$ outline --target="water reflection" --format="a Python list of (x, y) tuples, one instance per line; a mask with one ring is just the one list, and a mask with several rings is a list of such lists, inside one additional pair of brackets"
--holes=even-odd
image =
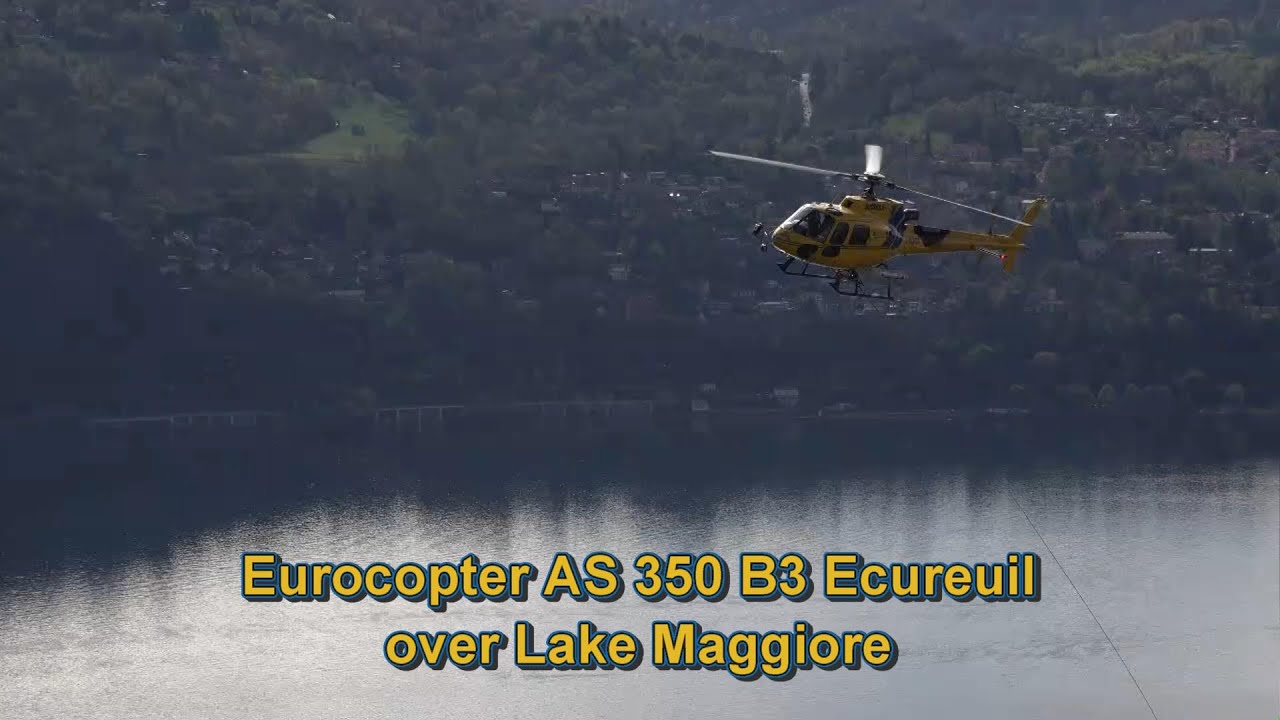
[[(0, 610), (0, 717), (278, 717), (389, 718), (428, 712), (434, 716), (803, 717), (811, 714), (931, 717), (1133, 718), (1148, 712), (1111, 649), (1037, 538), (1033, 521), (1117, 644), (1162, 719), (1274, 715), (1280, 655), (1280, 471), (1274, 459), (1199, 466), (955, 462), (855, 464), (820, 459), (796, 463), (749, 444), (732, 453), (700, 456), (631, 448), (613, 454), (595, 447), (531, 457), (483, 455), (453, 462), (311, 464), (312, 478), (286, 466), (165, 466), (181, 489), (151, 483), (35, 515), (7, 552)], [(246, 549), (274, 549), (290, 561), (437, 562), (475, 552), (485, 561), (530, 561), (545, 569), (553, 553), (608, 550), (628, 564), (639, 552), (717, 551), (735, 569), (741, 551), (803, 552), (819, 567), (822, 553), (846, 549), (882, 561), (998, 561), (1009, 550), (1037, 551), (1043, 557), (1043, 601), (1037, 604), (874, 603), (746, 603), (733, 592), (722, 603), (646, 603), (628, 591), (617, 603), (456, 603), (443, 615), (406, 602), (251, 604), (239, 597), (239, 554)], [(722, 672), (637, 671), (536, 673), (513, 670), (506, 652), (497, 671), (394, 671), (381, 657), (381, 642), (391, 630), (496, 629), (509, 633), (516, 619), (532, 620), (540, 636), (587, 618), (606, 630), (630, 629), (647, 645), (652, 620), (697, 620), (710, 629), (781, 629), (802, 618), (820, 629), (884, 629), (900, 643), (901, 659), (893, 671), (807, 671), (786, 683), (737, 681)]]

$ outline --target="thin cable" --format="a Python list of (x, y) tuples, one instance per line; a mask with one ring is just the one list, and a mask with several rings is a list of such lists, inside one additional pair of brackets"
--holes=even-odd
[(1068, 582), (1112, 648), (1146, 705), (1154, 720), (1158, 720), (1156, 713), (1133, 673), (1117, 647), (1067, 572), (1065, 568), (1056, 557), (1049, 545), (1017, 498), (1016, 491), (1010, 494), (1018, 508)]

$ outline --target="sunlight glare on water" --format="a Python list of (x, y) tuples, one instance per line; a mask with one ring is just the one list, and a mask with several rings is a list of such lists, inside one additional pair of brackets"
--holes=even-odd
[[(433, 715), (532, 718), (575, 716), (777, 718), (822, 716), (1132, 718), (1149, 714), (1127, 673), (1018, 507), (1021, 502), (1124, 656), (1161, 719), (1276, 716), (1280, 658), (1280, 474), (1274, 461), (1215, 468), (1139, 468), (1104, 474), (1067, 467), (1018, 474), (959, 467), (911, 471), (833, 471), (804, 484), (758, 474), (738, 485), (641, 491), (623, 479), (568, 486), (537, 478), (494, 478), (495, 492), (483, 497), (433, 495), (430, 491), (328, 498), (178, 535), (156, 553), (109, 562), (76, 559), (5, 579), (0, 606), (0, 716), (16, 718), (401, 718), (413, 707)], [(530, 619), (539, 637), (588, 619), (604, 630), (630, 630), (648, 650), (652, 621), (695, 620), (714, 631), (786, 629), (802, 618), (820, 630), (884, 630), (898, 640), (900, 659), (891, 671), (801, 671), (791, 682), (739, 681), (722, 671), (658, 671), (646, 659), (636, 671), (532, 672), (513, 669), (509, 647), (495, 671), (396, 671), (382, 657), (382, 642), (392, 630), (500, 630), (509, 634), (518, 619)], [(723, 602), (648, 603), (628, 591), (616, 602), (453, 603), (443, 614), (409, 602), (249, 603), (239, 593), (241, 552), (272, 549), (289, 562), (452, 562), (473, 551), (483, 561), (532, 562), (544, 572), (555, 552), (609, 551), (623, 561), (628, 581), (637, 577), (630, 564), (640, 552), (716, 552), (730, 563), (731, 591)], [(1040, 603), (831, 603), (818, 592), (806, 602), (747, 603), (737, 595), (737, 559), (742, 551), (800, 552), (810, 559), (820, 582), (824, 552), (857, 552), (874, 561), (1000, 562), (1008, 551), (1037, 552), (1043, 561)]]

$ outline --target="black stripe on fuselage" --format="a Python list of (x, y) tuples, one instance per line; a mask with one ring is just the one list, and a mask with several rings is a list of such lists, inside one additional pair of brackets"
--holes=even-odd
[(940, 243), (949, 235), (950, 231), (946, 229), (928, 227), (918, 225), (913, 228), (914, 233), (921, 238), (922, 244), (926, 247), (931, 247)]

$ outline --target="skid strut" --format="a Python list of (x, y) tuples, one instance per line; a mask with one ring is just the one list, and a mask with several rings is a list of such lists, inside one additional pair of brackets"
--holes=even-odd
[[(866, 291), (864, 284), (856, 271), (852, 270), (822, 274), (809, 272), (810, 265), (809, 261), (802, 261), (801, 271), (797, 272), (790, 269), (796, 258), (788, 257), (785, 261), (778, 263), (778, 267), (784, 274), (796, 276), (830, 280), (829, 284), (837, 294), (850, 297), (892, 300), (892, 278), (886, 278), (886, 286), (883, 293), (875, 293)], [(852, 282), (853, 286), (852, 292), (847, 287), (847, 282)]]

